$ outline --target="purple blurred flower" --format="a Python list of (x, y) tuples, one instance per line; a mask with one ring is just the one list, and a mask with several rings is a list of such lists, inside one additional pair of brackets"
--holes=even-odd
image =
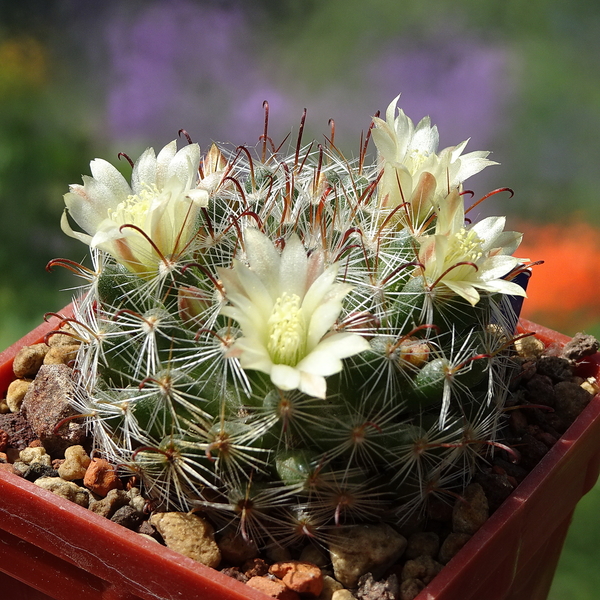
[(461, 40), (451, 40), (418, 46), (407, 50), (405, 44), (400, 47), (392, 47), (373, 63), (365, 66), (365, 76), (377, 94), (381, 109), (385, 109), (390, 99), (402, 91), (399, 105), (415, 122), (428, 114), (440, 130), (440, 147), (454, 145), (470, 137), (469, 149), (478, 149), (488, 146), (492, 137), (503, 124), (504, 113), (511, 90), (509, 52), (502, 47)]
[(107, 106), (109, 126), (115, 138), (147, 138), (149, 134), (172, 138), (182, 126), (196, 136), (204, 136), (204, 146), (209, 137), (217, 139), (235, 139), (236, 143), (256, 141), (262, 130), (255, 125), (261, 121), (263, 94), (252, 117), (244, 107), (250, 97), (257, 96), (261, 80), (250, 44), (248, 28), (241, 11), (199, 5), (183, 0), (176, 1), (150, 5), (147, 9), (128, 14), (119, 14), (108, 24), (107, 37), (111, 65)]
[(368, 128), (371, 116), (378, 108), (383, 110), (398, 93), (403, 92), (399, 104), (414, 121), (428, 114), (440, 129), (440, 147), (456, 144), (471, 136), (469, 150), (488, 148), (495, 132), (504, 125), (504, 105), (512, 88), (509, 76), (509, 54), (503, 47), (448, 37), (443, 40), (411, 42), (407, 38), (392, 40), (384, 50), (376, 48), (362, 60), (340, 69), (338, 75), (316, 90), (278, 62), (276, 48), (256, 25), (251, 23), (241, 4), (230, 8), (194, 3), (189, 0), (173, 0), (165, 3), (153, 3), (134, 11), (116, 10), (108, 17), (106, 37), (110, 61), (107, 106), (109, 130), (116, 141), (136, 139), (145, 143), (172, 140), (179, 128), (185, 128), (204, 149), (212, 139), (240, 144), (255, 144), (263, 130), (262, 102), (268, 99), (270, 107), (270, 133), (276, 142), (298, 125), (303, 108), (308, 107), (306, 140), (329, 133), (328, 119), (335, 118), (337, 142), (344, 151), (357, 153), (360, 131)]

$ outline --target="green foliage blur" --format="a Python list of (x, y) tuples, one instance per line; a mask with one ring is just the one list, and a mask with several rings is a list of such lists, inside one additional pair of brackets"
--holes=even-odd
[(24, 22), (3, 2), (0, 23), (0, 204), (2, 211), (0, 226), (0, 345), (4, 348), (40, 322), (45, 312), (57, 310), (69, 301), (60, 289), (74, 283), (63, 273), (52, 276), (44, 270), (47, 262), (57, 254), (84, 255), (81, 250), (64, 238), (58, 227), (65, 181), (75, 178), (85, 169), (90, 146), (90, 135), (81, 122), (71, 121), (69, 109), (70, 100), (60, 79), (61, 66), (52, 52), (53, 36), (49, 35), (46, 27)]

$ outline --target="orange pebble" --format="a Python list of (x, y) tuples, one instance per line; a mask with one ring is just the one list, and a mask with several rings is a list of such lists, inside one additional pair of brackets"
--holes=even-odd
[(267, 577), (256, 576), (249, 579), (246, 583), (249, 587), (260, 591), (268, 596), (281, 600), (300, 600), (299, 595), (294, 591), (288, 588), (282, 581), (272, 580)]
[(281, 579), (289, 588), (300, 594), (304, 594), (314, 596), (319, 596), (323, 588), (323, 576), (320, 568), (312, 563), (300, 561), (285, 561), (276, 563), (269, 568), (270, 573)]
[(84, 478), (84, 485), (91, 491), (99, 496), (104, 497), (113, 489), (122, 489), (122, 483), (117, 474), (116, 470), (107, 460), (95, 458), (91, 462), (86, 471)]

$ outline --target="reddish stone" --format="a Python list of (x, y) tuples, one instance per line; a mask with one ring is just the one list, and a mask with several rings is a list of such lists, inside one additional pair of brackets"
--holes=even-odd
[(269, 569), (270, 573), (281, 579), (289, 588), (300, 594), (305, 594), (315, 596), (319, 596), (323, 588), (323, 576), (320, 568), (312, 563), (297, 561), (287, 561), (275, 563)]
[(254, 558), (245, 562), (242, 566), (242, 570), (246, 576), (246, 577), (251, 578), (257, 576), (262, 576), (266, 575), (269, 571), (269, 567), (265, 560), (260, 558)]
[(8, 453), (11, 448), (16, 449), (18, 456), (18, 452), (28, 446), (31, 441), (37, 438), (22, 413), (8, 413), (6, 414), (0, 414), (0, 429), (4, 431), (8, 436), (7, 446), (4, 451)]
[(282, 581), (269, 579), (268, 577), (255, 576), (249, 579), (246, 584), (254, 589), (258, 590), (271, 597), (281, 600), (300, 600), (300, 596), (294, 591), (287, 587)]
[[(48, 453), (54, 458), (62, 457), (66, 448), (72, 445), (85, 444), (86, 430), (84, 425), (76, 422), (77, 413), (71, 404), (76, 392), (72, 377), (72, 369), (64, 365), (42, 365), (34, 381), (29, 387), (23, 401), (21, 411), (23, 415), (27, 420), (36, 437), (40, 439)], [(11, 435), (11, 445), (15, 447), (15, 443)]]
[(14, 468), (12, 464), (8, 463), (0, 462), (0, 470), (6, 471), (16, 475), (21, 475)]
[(104, 459), (96, 459), (92, 460), (86, 471), (84, 478), (84, 484), (90, 491), (104, 498), (112, 489), (122, 489), (122, 483), (117, 474), (115, 469), (109, 462)]
[(0, 429), (0, 452), (4, 452), (8, 445), (9, 441), (9, 435), (5, 431)]

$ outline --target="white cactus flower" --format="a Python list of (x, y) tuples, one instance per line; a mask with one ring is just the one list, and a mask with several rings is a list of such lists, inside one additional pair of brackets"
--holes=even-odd
[[(153, 148), (148, 148), (134, 164), (130, 185), (115, 167), (101, 158), (90, 162), (92, 177), (83, 175), (83, 185), (73, 184), (64, 197), (66, 208), (60, 225), (65, 233), (91, 246), (106, 251), (131, 271), (144, 276), (152, 276), (172, 259), (176, 259), (187, 247), (195, 233), (197, 213), (208, 203), (209, 191), (196, 188), (200, 158), (200, 150), (197, 144), (191, 144), (178, 151), (174, 140), (164, 147), (156, 157)], [(85, 231), (76, 233), (70, 226), (66, 213)]]
[(281, 255), (268, 237), (257, 230), (248, 228), (244, 233), (245, 249), (249, 267), (236, 260), (232, 269), (220, 269), (219, 273), (229, 305), (223, 307), (221, 313), (237, 321), (244, 335), (235, 341), (230, 356), (238, 356), (242, 368), (256, 370), (269, 374), (273, 383), (282, 390), (299, 390), (314, 397), (326, 398), (326, 377), (343, 370), (342, 359), (354, 355), (369, 348), (368, 342), (358, 334), (331, 331), (342, 310), (342, 300), (351, 289), (350, 285), (336, 282), (338, 268), (337, 264), (324, 269), (322, 257), (315, 251), (308, 258), (305, 248), (297, 235), (290, 236)]
[(522, 234), (515, 232), (504, 232), (505, 217), (488, 217), (468, 228), (464, 224), (464, 207), (462, 198), (456, 190), (446, 198), (438, 211), (435, 232), (430, 235), (421, 236), (418, 240), (420, 244), (418, 257), (424, 268), (423, 272), (427, 285), (456, 294), (462, 297), (474, 306), (481, 299), (478, 290), (493, 293), (527, 296), (522, 287), (503, 278), (518, 266), (528, 261), (511, 256), (521, 242)]
[[(460, 156), (468, 143), (468, 139), (457, 146), (445, 148), (438, 154), (439, 135), (436, 125), (432, 126), (429, 117), (425, 117), (415, 126), (412, 120), (399, 108), (396, 116), (397, 96), (386, 109), (386, 119), (374, 118), (374, 126), (372, 134), (383, 168), (383, 172), (378, 188), (381, 208), (393, 209), (404, 203), (409, 203), (407, 211), (410, 216), (405, 222), (414, 230), (418, 230), (432, 213), (437, 202), (446, 197), (453, 189), (457, 189), (467, 178), (496, 163), (487, 159), (489, 152), (480, 150)], [(399, 217), (405, 215), (405, 211), (399, 211)]]

